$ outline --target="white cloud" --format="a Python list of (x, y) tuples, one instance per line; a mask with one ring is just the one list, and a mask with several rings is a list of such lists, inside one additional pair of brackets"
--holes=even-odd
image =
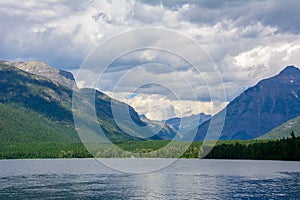
[[(0, 1), (0, 43), (0, 59), (25, 60), (32, 59), (44, 61), (53, 66), (66, 69), (76, 70), (91, 50), (104, 40), (123, 31), (144, 27), (157, 27), (173, 29), (197, 41), (209, 54), (218, 66), (222, 76), (228, 100), (231, 100), (248, 87), (253, 85), (261, 79), (275, 75), (287, 65), (292, 65), (300, 66), (300, 46), (299, 1), (292, 0), (287, 3), (278, 1), (205, 1), (186, 0), (182, 1), (157, 1), (129, 0), (119, 1), (115, 0), (99, 1), (38, 1), (33, 0), (22, 2), (11, 0), (7, 1)], [(219, 84), (213, 82), (214, 74), (203, 64), (203, 78), (193, 71), (191, 67), (179, 57), (157, 51), (147, 50), (133, 53), (123, 57), (115, 65), (111, 72), (106, 74), (99, 88), (112, 92), (112, 88), (125, 71), (136, 65), (144, 64), (148, 62), (155, 62), (171, 66), (187, 79), (197, 93), (200, 101), (208, 100), (209, 96), (204, 79), (210, 80), (212, 89), (217, 93), (222, 89)], [(191, 105), (197, 102), (190, 102), (188, 93), (182, 81), (172, 79), (177, 73), (152, 69), (143, 71), (143, 77), (138, 74), (134, 75), (135, 80), (128, 81), (121, 87), (126, 92), (130, 91), (145, 77), (149, 77), (154, 82), (162, 82), (177, 89), (186, 105)], [(164, 90), (151, 88), (141, 91), (149, 96), (135, 99), (134, 107), (141, 110), (142, 101), (154, 103), (154, 93), (161, 95), (159, 99), (166, 110), (166, 116), (178, 115), (178, 105), (169, 93), (164, 95)], [(88, 81), (79, 80), (79, 86), (94, 86), (97, 75), (85, 71)], [(156, 40), (156, 44), (162, 44), (167, 41), (171, 47), (187, 51), (188, 45), (176, 46), (176, 38), (169, 37), (169, 41)], [(140, 38), (135, 42), (146, 46), (150, 38)], [(200, 58), (202, 55), (195, 51), (189, 51), (190, 58)], [(160, 109), (159, 105), (152, 109), (158, 111), (148, 116), (156, 116)], [(201, 109), (194, 108), (196, 113), (201, 110), (206, 111), (203, 104)], [(128, 45), (128, 42), (120, 45)]]
[(134, 107), (136, 111), (140, 114), (145, 114), (147, 118), (155, 120), (161, 120), (168, 119), (174, 117), (178, 117), (189, 116), (193, 114), (205, 113), (206, 114), (214, 114), (218, 112), (226, 106), (229, 102), (224, 102), (220, 104), (212, 102), (181, 100), (180, 99), (176, 100), (169, 99), (162, 95), (154, 94), (147, 95), (145, 94), (137, 94), (132, 99), (127, 97), (132, 93), (118, 93), (104, 92), (112, 97), (120, 100)]
[(296, 43), (286, 43), (278, 42), (280, 43), (270, 45), (268, 46), (260, 46), (262, 45), (257, 46), (253, 49), (245, 52), (243, 52), (238, 55), (234, 57), (234, 64), (241, 67), (246, 69), (254, 67), (263, 66), (270, 66), (270, 63), (275, 61), (274, 60), (275, 58), (279, 66), (280, 65), (286, 65), (289, 60), (292, 54), (294, 54), (295, 50), (296, 50), (300, 49), (300, 42)]

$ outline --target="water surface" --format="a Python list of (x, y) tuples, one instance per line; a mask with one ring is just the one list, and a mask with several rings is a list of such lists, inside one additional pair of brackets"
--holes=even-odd
[[(171, 165), (161, 170), (149, 173), (138, 173), (134, 174), (121, 172), (114, 170), (102, 165), (94, 159), (39, 159), (37, 160), (4, 160), (0, 161), (0, 199), (119, 199), (230, 199), (234, 198), (241, 199), (300, 199), (300, 162), (272, 161), (232, 160), (214, 160), (180, 159)], [(114, 159), (113, 162), (118, 163), (123, 166), (130, 165), (135, 166), (137, 170), (144, 167), (148, 167), (152, 164), (157, 166), (157, 162), (165, 162), (165, 159), (138, 159)]]

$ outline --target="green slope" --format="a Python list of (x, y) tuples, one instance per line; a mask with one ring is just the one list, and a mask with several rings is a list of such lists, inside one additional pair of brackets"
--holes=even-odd
[(31, 110), (27, 108), (21, 106), (17, 104), (6, 104), (0, 103), (0, 141), (2, 144), (8, 142), (22, 142), (26, 143), (39, 142), (54, 142), (69, 143), (80, 142), (79, 138), (73, 126), (64, 122), (54, 121), (39, 113)]
[(300, 116), (290, 120), (275, 128), (269, 132), (257, 138), (258, 139), (282, 139), (283, 137), (287, 138), (291, 137), (291, 133), (293, 129), (295, 136), (300, 136)]
[[(72, 95), (79, 95), (82, 101), (89, 106), (95, 105), (97, 118), (96, 122), (100, 125), (109, 139), (113, 142), (118, 142), (130, 140), (138, 140), (161, 139), (160, 135), (172, 137), (175, 134), (164, 127), (159, 134), (149, 138), (142, 139), (131, 136), (139, 134), (137, 130), (133, 129), (125, 119), (121, 124), (128, 132), (124, 131), (115, 122), (111, 107), (111, 102), (114, 102), (115, 106), (119, 113), (124, 113), (129, 111), (132, 119), (135, 123), (141, 126), (146, 124), (140, 120), (138, 115), (133, 108), (123, 103), (113, 99), (101, 92), (91, 89), (78, 89), (73, 93), (72, 89), (58, 82), (54, 82), (46, 77), (32, 74), (16, 68), (12, 65), (9, 65), (4, 62), (0, 61), (0, 107), (1, 111), (0, 124), (0, 142), (4, 145), (5, 142), (26, 142), (30, 143), (35, 142), (52, 142), (65, 143), (80, 142), (79, 138), (75, 130), (72, 111)], [(99, 134), (94, 130), (87, 130), (95, 135)], [(95, 99), (91, 98), (91, 94), (95, 95)], [(86, 120), (91, 119), (88, 115)], [(133, 134), (126, 134), (129, 132)]]
[(0, 159), (29, 158), (60, 158), (91, 157), (91, 156), (79, 139), (78, 135), (73, 126), (64, 122), (54, 121), (39, 113), (15, 104), (6, 104), (0, 103)]
[[(0, 102), (2, 106), (7, 105), (6, 109), (6, 116), (12, 109), (14, 114), (11, 116), (2, 117), (2, 126), (0, 123), (0, 128), (6, 131), (1, 133), (1, 141), (7, 140), (12, 141), (13, 137), (17, 143), (21, 137), (25, 141), (35, 141), (35, 139), (44, 137), (45, 141), (49, 141), (63, 142), (69, 140), (72, 134), (71, 138), (76, 138), (76, 134), (74, 126), (72, 111), (72, 90), (67, 87), (60, 85), (40, 76), (34, 75), (5, 64), (0, 63)], [(120, 130), (114, 122), (111, 112), (110, 103), (111, 98), (102, 93), (97, 91), (96, 104), (99, 121), (103, 121), (102, 126), (112, 141), (119, 141), (133, 139), (135, 139)], [(47, 133), (52, 134), (51, 139), (46, 136), (41, 136)], [(8, 139), (7, 135), (8, 131), (11, 134), (10, 139)], [(26, 120), (30, 120), (30, 123), (26, 123)], [(15, 120), (13, 116), (18, 116)], [(84, 88), (83, 93), (87, 90)], [(95, 90), (89, 89), (90, 92)], [(9, 131), (6, 127), (10, 127)], [(81, 90), (77, 93), (82, 93)], [(36, 131), (31, 132), (33, 129)], [(115, 131), (109, 131), (113, 129)]]

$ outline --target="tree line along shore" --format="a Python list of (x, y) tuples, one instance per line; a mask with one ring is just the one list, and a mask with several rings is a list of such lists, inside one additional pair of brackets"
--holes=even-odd
[(196, 158), (219, 159), (247, 159), (270, 160), (289, 160), (300, 161), (300, 137), (296, 137), (292, 132), (291, 137), (277, 140), (240, 140), (220, 141), (202, 144), (204, 143), (200, 141), (191, 143), (179, 141), (175, 142), (175, 144), (171, 144), (170, 141), (128, 141), (111, 144), (105, 144), (101, 145), (97, 144), (86, 144), (87, 148), (81, 143), (44, 143), (46, 142), (19, 143), (15, 142), (11, 143), (1, 143), (0, 159), (19, 159), (42, 158), (89, 158), (93, 157), (106, 158), (124, 158), (128, 157), (147, 158)]

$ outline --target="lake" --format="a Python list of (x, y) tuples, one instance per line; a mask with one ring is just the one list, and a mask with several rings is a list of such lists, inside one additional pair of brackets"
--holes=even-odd
[[(300, 162), (274, 161), (232, 160), (183, 159), (173, 160), (171, 165), (159, 170), (147, 173), (127, 173), (114, 170), (102, 164), (95, 159), (38, 159), (34, 160), (0, 160), (0, 199), (230, 199), (234, 198), (241, 199), (300, 199)], [(129, 166), (130, 170), (136, 169), (139, 172), (166, 163), (170, 163), (170, 159), (104, 159), (104, 163), (113, 162), (114, 165), (124, 169)]]

